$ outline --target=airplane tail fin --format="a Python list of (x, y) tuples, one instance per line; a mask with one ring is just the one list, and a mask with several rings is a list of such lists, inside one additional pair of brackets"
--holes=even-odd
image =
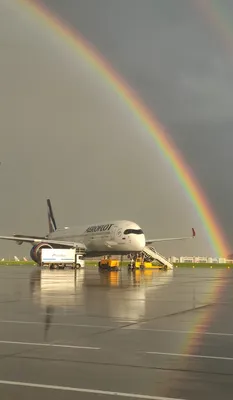
[(57, 230), (57, 227), (53, 212), (51, 203), (50, 199), (47, 199), (48, 215), (49, 232), (50, 233), (51, 233)]

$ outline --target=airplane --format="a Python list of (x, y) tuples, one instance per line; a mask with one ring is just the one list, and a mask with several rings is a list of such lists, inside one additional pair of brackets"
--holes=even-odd
[(197, 235), (192, 227), (192, 236), (184, 237), (157, 239), (152, 239), (146, 240), (144, 232), (139, 225), (134, 222), (125, 220), (109, 221), (82, 226), (66, 227), (59, 229), (56, 224), (50, 199), (47, 199), (47, 212), (49, 229), (49, 233), (45, 236), (35, 236), (15, 234), (12, 236), (0, 236), (0, 239), (14, 241), (19, 245), (23, 243), (30, 243), (32, 247), (30, 252), (30, 256), (35, 263), (40, 263), (40, 260), (42, 248), (74, 248), (83, 253), (85, 257), (92, 257), (112, 255), (127, 255), (140, 253), (149, 244), (156, 242), (191, 239)]

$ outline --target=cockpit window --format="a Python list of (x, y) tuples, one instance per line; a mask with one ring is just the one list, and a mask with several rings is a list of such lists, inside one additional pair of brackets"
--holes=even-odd
[(126, 229), (124, 232), (125, 235), (132, 234), (143, 234), (143, 231), (140, 229)]

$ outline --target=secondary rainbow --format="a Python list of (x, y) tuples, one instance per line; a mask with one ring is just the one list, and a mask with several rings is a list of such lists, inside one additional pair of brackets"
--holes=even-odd
[(219, 34), (222, 40), (222, 42), (226, 49), (229, 55), (232, 57), (233, 45), (233, 20), (230, 16), (232, 15), (228, 12), (227, 5), (224, 9), (224, 3), (217, 0), (212, 1), (208, 0), (197, 0), (195, 3), (200, 12), (206, 19), (216, 30)]
[(70, 27), (43, 4), (37, 0), (17, 0), (61, 37), (82, 57), (106, 80), (114, 91), (118, 94), (130, 110), (144, 127), (146, 131), (152, 135), (158, 148), (169, 163), (186, 194), (193, 204), (205, 228), (209, 240), (215, 254), (220, 257), (228, 254), (229, 250), (229, 246), (220, 227), (203, 192), (191, 171), (185, 163), (180, 153), (167, 133), (162, 126), (138, 97), (132, 89), (95, 48), (76, 30)]

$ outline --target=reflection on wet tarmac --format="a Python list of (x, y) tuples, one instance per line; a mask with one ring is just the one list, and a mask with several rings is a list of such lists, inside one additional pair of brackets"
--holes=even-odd
[(44, 308), (51, 307), (62, 308), (64, 312), (74, 307), (82, 314), (95, 313), (100, 316), (100, 309), (102, 314), (114, 317), (128, 318), (136, 320), (142, 317), (145, 312), (145, 306), (146, 294), (153, 290), (153, 292), (158, 290), (172, 281), (173, 277), (173, 271), (160, 271), (156, 270), (136, 271), (130, 272), (126, 269), (116, 272), (101, 271), (93, 268), (86, 268), (78, 271), (72, 270), (49, 270), (36, 268), (31, 274), (30, 283), (30, 290), (34, 302)]
[(52, 319), (54, 312), (54, 307), (51, 306), (47, 306), (46, 308), (45, 323), (44, 340), (48, 339), (47, 338), (47, 336), (52, 320)]

